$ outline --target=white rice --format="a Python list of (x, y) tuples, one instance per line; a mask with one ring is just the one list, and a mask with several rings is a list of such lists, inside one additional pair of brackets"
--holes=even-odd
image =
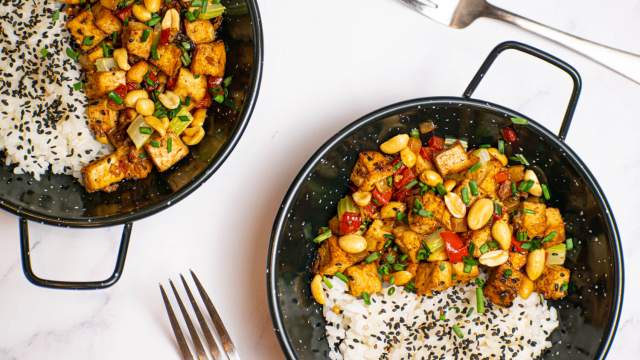
[[(74, 90), (73, 85), (81, 80), (80, 66), (65, 53), (71, 42), (70, 34), (65, 27), (66, 15), (60, 12), (58, 21), (54, 20), (52, 14), (60, 8), (60, 3), (53, 1), (20, 1), (0, 0), (0, 160), (7, 166), (15, 166), (13, 170), (16, 174), (30, 173), (37, 179), (50, 169), (54, 174), (68, 174), (80, 179), (82, 166), (111, 151), (110, 146), (103, 145), (96, 141), (88, 127), (85, 113), (87, 100), (82, 90)], [(41, 52), (45, 47), (48, 53), (46, 59)]]
[[(546, 338), (558, 325), (556, 310), (534, 293), (526, 301), (518, 297), (511, 308), (504, 308), (487, 304), (484, 314), (477, 314), (476, 309), (475, 285), (456, 286), (431, 297), (419, 296), (397, 287), (394, 294), (389, 296), (385, 288), (384, 293), (372, 295), (369, 306), (364, 301), (348, 294), (346, 284), (337, 278), (331, 278), (332, 290), (323, 284), (326, 300), (323, 311), (326, 322), (326, 335), (331, 349), (330, 358), (334, 360), (343, 359), (459, 359), (535, 359), (552, 344)], [(464, 333), (460, 339), (453, 331), (454, 324)], [(335, 305), (343, 312), (339, 315), (332, 310)]]

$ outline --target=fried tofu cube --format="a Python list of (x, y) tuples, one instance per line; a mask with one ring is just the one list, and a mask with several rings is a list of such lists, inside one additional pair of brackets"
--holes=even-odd
[(133, 120), (138, 116), (137, 112), (133, 109), (127, 108), (119, 113), (116, 125), (113, 129), (108, 132), (108, 137), (109, 141), (113, 146), (117, 148), (127, 144), (130, 140), (127, 130)]
[(218, 77), (224, 77), (226, 58), (226, 52), (224, 43), (221, 41), (215, 41), (217, 42), (196, 45), (196, 49), (192, 59), (191, 70), (194, 74), (207, 75)]
[(473, 280), (479, 276), (479, 269), (477, 265), (474, 265), (468, 268), (469, 272), (465, 272), (465, 265), (463, 262), (459, 262), (452, 265), (452, 277), (453, 281), (457, 284), (469, 282), (469, 281)]
[(443, 291), (453, 285), (452, 276), (453, 272), (451, 263), (447, 261), (434, 262), (420, 263), (416, 271), (415, 283), (417, 295), (431, 295), (433, 291)]
[(515, 252), (510, 252), (509, 255), (509, 259), (508, 261), (510, 265), (513, 269), (519, 270), (523, 268), (526, 263), (527, 259), (527, 256), (523, 254)]
[(391, 235), (392, 222), (387, 222), (377, 219), (372, 222), (370, 226), (365, 233), (364, 236), (367, 241), (367, 251), (373, 252), (374, 251), (378, 251), (382, 249), (387, 240), (386, 236)]
[(192, 22), (186, 21), (184, 23), (187, 36), (197, 45), (200, 44), (212, 42), (215, 40), (216, 34), (215, 28), (213, 24), (208, 20), (196, 20)]
[(126, 27), (123, 36), (123, 42), (129, 54), (137, 56), (146, 59), (149, 57), (154, 37), (152, 28), (142, 23), (134, 21), (130, 21)]
[(346, 269), (346, 274), (349, 278), (349, 291), (352, 296), (360, 297), (364, 291), (369, 294), (373, 294), (382, 290), (382, 283), (378, 274), (376, 265), (373, 263), (367, 264), (362, 264), (352, 266)]
[(93, 192), (102, 190), (108, 192), (117, 189), (117, 183), (125, 179), (140, 179), (146, 177), (151, 171), (153, 166), (147, 158), (142, 156), (143, 152), (136, 150), (134, 146), (125, 145), (119, 148), (113, 153), (95, 161), (84, 167), (82, 171), (86, 190), (89, 192)]
[(87, 106), (87, 116), (89, 124), (89, 127), (98, 141), (104, 144), (108, 144), (109, 142), (107, 135), (116, 125), (118, 115), (117, 111), (111, 109), (108, 105), (107, 99), (102, 99), (97, 103)]
[(114, 15), (112, 11), (105, 7), (98, 5), (93, 8), (93, 12), (96, 26), (108, 35), (112, 34), (114, 32), (118, 32), (122, 30), (122, 24), (119, 18)]
[(494, 304), (505, 307), (510, 307), (517, 295), (524, 275), (517, 269), (513, 267), (511, 263), (507, 262), (493, 269), (490, 274), (484, 288), (484, 295)]
[(350, 180), (363, 191), (372, 191), (374, 186), (378, 181), (382, 181), (393, 174), (393, 169), (388, 158), (379, 152), (373, 151), (368, 151), (364, 152), (361, 152), (350, 176)]
[(445, 176), (452, 173), (456, 173), (467, 169), (475, 164), (478, 160), (478, 158), (469, 156), (462, 145), (458, 141), (455, 145), (448, 149), (443, 151), (434, 157), (434, 161), (437, 168), (441, 175)]
[(180, 59), (182, 52), (178, 47), (172, 44), (162, 45), (158, 46), (157, 51), (159, 59), (157, 60), (152, 59), (151, 62), (167, 75), (171, 77), (175, 76), (180, 67), (181, 63)]
[(557, 300), (563, 298), (567, 295), (568, 285), (570, 277), (570, 270), (562, 266), (556, 265), (549, 265), (551, 266), (546, 266), (542, 274), (535, 282), (535, 288), (537, 292), (543, 295), (545, 299)]
[(404, 227), (399, 227), (395, 229), (394, 228), (395, 242), (403, 253), (408, 255), (411, 262), (418, 263), (417, 256), (418, 252), (423, 245), (422, 238), (419, 234)]
[(422, 216), (412, 210), (409, 212), (408, 220), (410, 228), (415, 232), (421, 234), (430, 234), (437, 230), (440, 227), (451, 228), (451, 215), (446, 208), (444, 201), (433, 193), (431, 192), (427, 192), (419, 198), (424, 210), (430, 212), (430, 216)]
[(85, 94), (90, 99), (100, 98), (106, 95), (120, 86), (126, 84), (126, 72), (119, 70), (113, 70), (115, 71), (99, 72), (95, 72), (87, 74), (87, 82), (85, 88)]
[(537, 237), (541, 237), (545, 235), (545, 231), (547, 227), (546, 214), (546, 205), (542, 203), (538, 203), (530, 201), (524, 201), (522, 204), (522, 213), (518, 218), (516, 222), (520, 225), (520, 229), (526, 231), (530, 238)]
[(481, 250), (480, 250), (482, 246), (486, 244), (492, 240), (491, 234), (491, 230), (489, 226), (486, 226), (480, 229), (471, 231), (470, 241), (474, 246), (474, 250), (472, 256), (476, 257), (480, 257), (482, 254)]
[(82, 50), (87, 51), (98, 45), (107, 35), (107, 34), (98, 28), (94, 22), (94, 17), (91, 11), (86, 10), (77, 15), (76, 17), (67, 22), (67, 27), (71, 34)]
[(560, 212), (557, 208), (546, 208), (545, 214), (546, 216), (546, 225), (545, 236), (546, 236), (555, 231), (555, 237), (544, 244), (545, 249), (546, 248), (563, 243), (566, 238), (565, 229), (565, 225)]
[(508, 170), (511, 181), (517, 183), (523, 180), (524, 178), (525, 169), (524, 165), (512, 165), (514, 166), (510, 166)]
[(111, 10), (116, 10), (120, 2), (120, 0), (100, 0), (100, 5), (101, 5)]
[(499, 185), (495, 179), (496, 174), (502, 171), (502, 167), (501, 163), (495, 160), (491, 160), (484, 164), (485, 172), (483, 179), (479, 183), (479, 189), (481, 193), (492, 198), (496, 198)]
[(365, 251), (358, 254), (350, 254), (341, 249), (338, 243), (338, 238), (335, 236), (331, 236), (330, 238), (324, 241), (318, 249), (313, 268), (314, 269), (314, 273), (324, 275), (333, 275), (337, 272), (342, 272), (351, 266), (363, 260), (369, 254)]
[(150, 141), (149, 141), (143, 146), (155, 165), (159, 172), (164, 172), (170, 168), (186, 156), (189, 152), (188, 146), (184, 144), (182, 140), (177, 135), (170, 131), (168, 131), (163, 138), (156, 133), (152, 136)]
[(205, 76), (196, 75), (196, 76), (183, 66), (179, 71), (174, 92), (181, 97), (183, 101), (189, 96), (193, 100), (192, 103), (200, 101), (206, 96), (207, 90), (207, 81)]

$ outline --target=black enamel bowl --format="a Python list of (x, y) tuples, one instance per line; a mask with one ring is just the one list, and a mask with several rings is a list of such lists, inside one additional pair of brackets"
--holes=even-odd
[[(23, 269), (29, 281), (40, 286), (71, 289), (92, 289), (108, 287), (118, 280), (122, 272), (133, 221), (149, 216), (169, 207), (193, 192), (219, 168), (234, 148), (246, 127), (257, 99), (261, 78), (263, 58), (263, 44), (261, 20), (256, 0), (222, 0), (227, 7), (221, 34), (228, 48), (226, 74), (234, 77), (229, 89), (236, 104), (236, 110), (224, 105), (211, 107), (205, 126), (206, 135), (200, 144), (192, 148), (189, 156), (164, 174), (153, 172), (147, 179), (126, 182), (114, 193), (87, 193), (81, 185), (70, 176), (58, 175), (48, 175), (38, 181), (29, 176), (13, 174), (12, 168), (0, 164), (0, 207), (20, 217), (20, 233), (22, 248)], [(114, 272), (107, 280), (88, 282), (70, 282), (41, 279), (32, 272), (29, 255), (27, 220), (60, 226), (88, 228), (119, 225), (125, 225)]]
[[(511, 124), (511, 117), (521, 117), (529, 120), (528, 126), (517, 126), (518, 140), (507, 148), (508, 152), (521, 152), (548, 177), (542, 181), (548, 183), (552, 192), (551, 204), (561, 210), (567, 224), (567, 235), (574, 238), (575, 248), (569, 252), (566, 265), (572, 272), (569, 297), (552, 303), (559, 311), (560, 327), (551, 334), (552, 347), (542, 356), (546, 359), (604, 359), (615, 334), (621, 308), (623, 291), (623, 271), (622, 254), (616, 225), (610, 208), (598, 184), (582, 161), (564, 142), (580, 89), (580, 78), (573, 68), (548, 54), (522, 44), (510, 42), (499, 45), (491, 54), (462, 97), (421, 98), (392, 105), (370, 114), (349, 125), (321, 147), (304, 167), (290, 188), (274, 224), (267, 273), (270, 307), (275, 330), (287, 357), (293, 359), (326, 359), (329, 349), (324, 333), (324, 323), (320, 306), (315, 303), (310, 294), (311, 267), (317, 247), (311, 240), (319, 227), (324, 226), (334, 214), (338, 200), (348, 192), (349, 175), (360, 151), (378, 148), (380, 143), (398, 133), (406, 133), (424, 120), (433, 120), (438, 135), (469, 140), (469, 145), (494, 144), (501, 138), (500, 129)], [(505, 49), (517, 49), (533, 55), (559, 67), (571, 75), (574, 81), (574, 91), (559, 137), (522, 114), (498, 105), (471, 99), (471, 94), (497, 55)]]

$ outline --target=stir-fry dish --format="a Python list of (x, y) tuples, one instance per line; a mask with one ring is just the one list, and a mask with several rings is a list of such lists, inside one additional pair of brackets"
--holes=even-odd
[[(517, 296), (526, 299), (535, 291), (546, 299), (561, 299), (567, 295), (570, 271), (563, 266), (567, 250), (573, 247), (572, 239), (566, 238), (564, 221), (559, 209), (545, 205), (551, 196), (548, 186), (539, 181), (539, 177), (522, 154), (506, 157), (505, 147), (516, 139), (516, 132), (510, 127), (502, 129), (503, 139), (493, 146), (486, 144), (469, 150), (465, 141), (435, 136), (433, 123), (428, 122), (406, 134), (396, 135), (380, 145), (379, 151), (361, 151), (350, 177), (351, 193), (339, 201), (336, 214), (313, 241), (319, 244), (313, 270), (315, 274), (311, 284), (312, 295), (318, 303), (325, 303), (321, 284), (329, 282), (327, 276), (334, 276), (348, 284), (349, 293), (369, 304), (371, 295), (383, 291), (386, 282), (390, 292), (398, 286), (419, 295), (431, 295), (458, 284), (476, 282), (478, 313), (483, 311), (485, 298), (499, 306), (510, 307)], [(489, 274), (486, 281), (480, 275), (482, 270)], [(424, 145), (421, 137), (429, 139)]]
[(224, 42), (217, 37), (225, 8), (216, 0), (62, 0), (69, 5), (66, 10), (70, 16), (66, 25), (78, 47), (67, 49), (67, 55), (81, 64), (85, 74), (85, 82), (80, 84), (90, 102), (87, 108), (88, 124), (98, 142), (112, 145), (115, 151), (89, 164), (82, 171), (86, 191), (115, 191), (122, 180), (146, 178), (154, 167), (160, 172), (167, 170), (189, 154), (189, 147), (198, 144), (205, 135), (204, 124), (208, 109), (215, 102), (224, 104), (231, 77), (225, 78), (226, 51)]

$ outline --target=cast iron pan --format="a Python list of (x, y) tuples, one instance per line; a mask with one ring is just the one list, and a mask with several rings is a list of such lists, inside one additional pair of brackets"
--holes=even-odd
[[(206, 135), (200, 144), (192, 148), (189, 156), (167, 172), (160, 174), (154, 171), (148, 178), (138, 181), (125, 182), (115, 193), (87, 193), (81, 185), (70, 176), (48, 174), (38, 181), (27, 175), (15, 175), (12, 168), (0, 164), (0, 207), (20, 217), (20, 233), (23, 270), (28, 280), (38, 286), (67, 289), (96, 289), (108, 287), (117, 282), (122, 273), (133, 222), (161, 211), (176, 203), (194, 191), (220, 167), (234, 148), (247, 125), (257, 99), (262, 71), (263, 49), (261, 20), (256, 0), (231, 0), (223, 2), (227, 7), (221, 35), (228, 47), (226, 75), (234, 76), (230, 89), (230, 95), (238, 106), (235, 110), (222, 105), (211, 108), (205, 125)], [(110, 277), (102, 281), (72, 282), (43, 279), (34, 274), (31, 268), (29, 251), (28, 220), (59, 226), (89, 228), (120, 225), (125, 224), (114, 272)]]
[[(392, 105), (370, 114), (349, 125), (321, 147), (303, 168), (287, 193), (273, 228), (267, 272), (270, 307), (275, 330), (287, 357), (293, 359), (326, 359), (329, 349), (324, 334), (324, 323), (320, 306), (315, 303), (310, 294), (311, 266), (317, 246), (311, 240), (319, 227), (324, 226), (334, 214), (338, 200), (347, 193), (349, 175), (360, 151), (378, 148), (380, 143), (398, 133), (406, 133), (424, 120), (432, 120), (437, 126), (436, 135), (469, 140), (470, 146), (496, 142), (501, 138), (500, 129), (511, 124), (510, 118), (516, 116), (528, 119), (530, 125), (516, 127), (519, 140), (507, 148), (507, 152), (522, 152), (526, 158), (545, 173), (552, 193), (551, 205), (560, 208), (567, 224), (567, 236), (575, 238), (575, 248), (569, 252), (566, 265), (573, 272), (568, 297), (552, 304), (559, 310), (560, 328), (551, 334), (550, 340), (554, 344), (542, 357), (546, 359), (605, 359), (615, 333), (621, 309), (623, 292), (623, 258), (618, 233), (613, 215), (601, 190), (591, 173), (580, 159), (564, 142), (579, 95), (581, 84), (579, 75), (570, 65), (540, 50), (515, 42), (507, 42), (497, 46), (484, 63), (462, 97), (441, 97), (416, 99)], [(557, 66), (572, 77), (574, 88), (560, 132), (556, 135), (522, 114), (498, 105), (473, 99), (471, 95), (496, 57), (506, 49), (519, 50)]]

